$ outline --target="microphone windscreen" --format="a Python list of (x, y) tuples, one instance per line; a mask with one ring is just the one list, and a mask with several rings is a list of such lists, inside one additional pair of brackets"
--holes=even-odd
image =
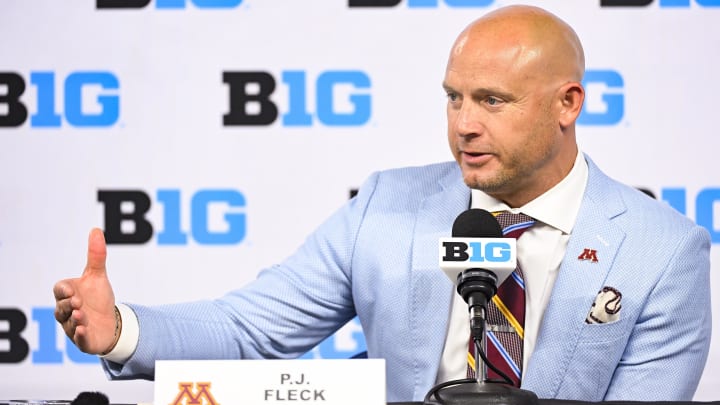
[(499, 238), (503, 237), (502, 229), (496, 218), (489, 212), (483, 209), (469, 209), (460, 214), (456, 219), (453, 225), (452, 232), (452, 237), (469, 238)]
[(109, 405), (109, 401), (108, 397), (104, 394), (100, 392), (81, 392), (71, 403), (71, 405)]

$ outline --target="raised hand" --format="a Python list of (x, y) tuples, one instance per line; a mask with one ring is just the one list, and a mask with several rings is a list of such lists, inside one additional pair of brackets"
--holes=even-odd
[(55, 318), (62, 326), (67, 335), (81, 351), (92, 354), (107, 353), (117, 343), (118, 325), (115, 312), (115, 300), (113, 291), (107, 276), (106, 265), (107, 250), (103, 232), (97, 228), (93, 228), (90, 233), (88, 240), (87, 263), (81, 277), (62, 280), (56, 283), (53, 290), (56, 301)]

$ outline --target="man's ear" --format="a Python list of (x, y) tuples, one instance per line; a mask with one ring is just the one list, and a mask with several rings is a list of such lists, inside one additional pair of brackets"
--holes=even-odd
[(569, 82), (561, 87), (558, 91), (561, 105), (559, 116), (559, 123), (563, 129), (564, 128), (574, 125), (582, 109), (583, 101), (584, 103), (585, 91), (581, 84), (577, 82)]

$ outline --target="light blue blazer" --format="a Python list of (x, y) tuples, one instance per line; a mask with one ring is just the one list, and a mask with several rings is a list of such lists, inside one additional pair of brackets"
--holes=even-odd
[[(293, 358), (303, 354), (358, 314), (364, 330), (369, 357), (387, 359), (387, 401), (420, 401), (435, 382), (445, 340), (454, 286), (438, 267), (437, 238), (449, 236), (456, 216), (468, 208), (470, 193), (455, 162), (422, 167), (391, 170), (371, 175), (355, 197), (319, 227), (292, 256), (280, 264), (262, 271), (255, 282), (216, 300), (151, 307), (131, 305), (140, 322), (140, 337), (136, 353), (123, 365), (103, 361), (103, 366), (111, 379), (153, 378), (155, 359), (232, 359)], [(589, 184), (525, 375), (522, 386), (541, 397), (583, 400), (691, 400), (707, 359), (711, 330), (709, 275), (709, 233), (668, 206), (607, 177), (588, 158)], [(604, 324), (588, 324), (584, 321), (600, 288), (611, 285), (624, 295), (618, 321)], [(597, 251), (598, 262), (577, 259), (586, 247)]]

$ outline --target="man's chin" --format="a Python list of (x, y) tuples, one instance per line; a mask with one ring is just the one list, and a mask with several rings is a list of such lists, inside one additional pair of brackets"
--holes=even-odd
[(476, 179), (472, 178), (471, 179), (465, 178), (464, 182), (469, 188), (482, 191), (488, 194), (492, 194), (498, 191), (499, 187), (495, 184), (485, 181), (480, 181)]
[(498, 183), (495, 179), (487, 178), (486, 176), (482, 176), (476, 173), (470, 172), (471, 173), (463, 172), (463, 178), (464, 182), (469, 188), (478, 190), (486, 192), (486, 193), (498, 190)]

